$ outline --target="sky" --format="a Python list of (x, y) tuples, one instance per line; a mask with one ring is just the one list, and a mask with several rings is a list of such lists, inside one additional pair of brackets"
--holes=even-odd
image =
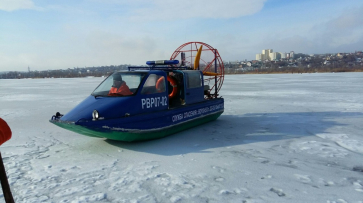
[(213, 0), (185, 1), (175, 0), (135, 0), (131, 1), (121, 0), (55, 0), (51, 1), (41, 0), (0, 0), (0, 71), (28, 71), (28, 66), (32, 70), (66, 69), (76, 67), (85, 67), (127, 64), (138, 65), (144, 65), (147, 60), (169, 59), (176, 48), (185, 43), (197, 41), (206, 43), (217, 49), (224, 61), (253, 60), (256, 54), (261, 53), (262, 49), (272, 49), (276, 52), (290, 52), (310, 54), (352, 52), (363, 49), (363, 0), (289, 0), (229, 0), (219, 1)]

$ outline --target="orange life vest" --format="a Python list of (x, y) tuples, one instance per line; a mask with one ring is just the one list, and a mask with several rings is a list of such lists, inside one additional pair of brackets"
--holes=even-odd
[(109, 94), (118, 94), (126, 96), (127, 95), (131, 95), (134, 93), (132, 92), (131, 92), (129, 88), (126, 84), (126, 82), (123, 82), (119, 88), (113, 87), (112, 86), (109, 92)]

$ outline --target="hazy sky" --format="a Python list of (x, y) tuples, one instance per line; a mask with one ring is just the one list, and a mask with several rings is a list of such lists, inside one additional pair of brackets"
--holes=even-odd
[(64, 69), (76, 67), (125, 64), (142, 65), (147, 60), (169, 59), (174, 50), (184, 43), (192, 41), (199, 41), (204, 42), (218, 49), (222, 59), (226, 61), (233, 60), (255, 59), (255, 54), (260, 53), (262, 49), (272, 49), (279, 52), (313, 53), (350, 52), (363, 49), (363, 0), (217, 0), (77, 0), (0, 0), (0, 71), (27, 71), (28, 66), (33, 70)]

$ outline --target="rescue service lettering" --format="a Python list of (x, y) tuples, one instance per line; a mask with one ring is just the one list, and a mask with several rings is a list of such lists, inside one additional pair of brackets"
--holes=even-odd
[(175, 122), (179, 120), (182, 120), (183, 118), (183, 114), (180, 114), (172, 116), (172, 121)]
[(196, 110), (193, 110), (182, 113), (172, 116), (172, 122), (176, 122), (182, 120), (186, 118), (196, 117), (196, 116), (204, 114), (210, 112), (216, 111), (222, 109), (224, 109), (224, 104), (220, 104), (216, 105), (212, 105), (208, 107), (201, 108)]
[(193, 110), (195, 111), (189, 111), (184, 113), (184, 118), (187, 118), (192, 117), (196, 115), (197, 115), (197, 110)]
[(141, 101), (142, 109), (147, 108), (152, 108), (162, 106), (167, 106), (167, 97), (165, 96), (163, 97), (159, 97), (145, 98), (141, 99)]

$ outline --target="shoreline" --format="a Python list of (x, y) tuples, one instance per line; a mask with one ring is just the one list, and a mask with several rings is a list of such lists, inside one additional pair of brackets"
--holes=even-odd
[(363, 70), (345, 71), (338, 70), (336, 71), (295, 71), (275, 71), (271, 72), (265, 71), (254, 71), (239, 73), (225, 73), (225, 75), (232, 75), (249, 74), (297, 74), (310, 73), (308, 74), (315, 73), (350, 73), (359, 72), (363, 72)]

